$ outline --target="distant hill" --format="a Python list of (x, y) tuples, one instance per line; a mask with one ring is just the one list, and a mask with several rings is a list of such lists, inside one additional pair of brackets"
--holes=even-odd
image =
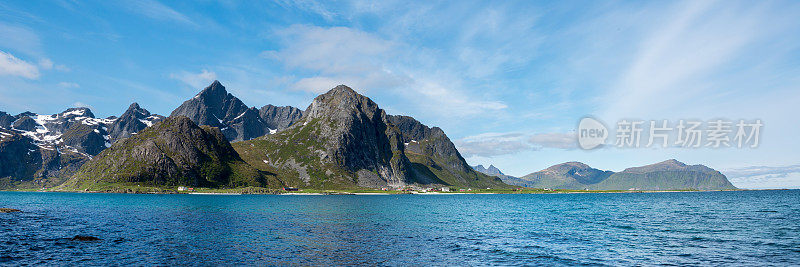
[(684, 189), (713, 190), (736, 189), (722, 173), (702, 165), (687, 165), (676, 160), (672, 159), (658, 163), (639, 167), (633, 167), (617, 173), (596, 169), (580, 162), (569, 162), (555, 165), (543, 170), (529, 174), (519, 178), (505, 175), (492, 166), (487, 169), (480, 165), (473, 167), (485, 173), (492, 173), (496, 176), (501, 177), (507, 184), (536, 188), (564, 189), (581, 190), (585, 189), (596, 190), (667, 190)]
[(580, 162), (569, 162), (555, 165), (541, 171), (529, 174), (520, 178), (528, 182), (527, 186), (538, 188), (578, 189), (584, 189), (590, 186), (598, 183), (604, 180), (614, 173), (610, 171), (603, 171), (598, 169), (592, 168), (585, 164)]
[(592, 189), (597, 189), (601, 190), (610, 189), (664, 190), (675, 189), (693, 189), (706, 190), (737, 189), (729, 181), (726, 176), (719, 172), (703, 165), (688, 165), (673, 159), (658, 163), (639, 167), (629, 168), (621, 172), (612, 175), (606, 179), (590, 187)]
[(531, 182), (512, 176), (505, 174), (497, 168), (491, 164), (488, 168), (481, 165), (477, 165), (475, 166), (470, 166), (476, 171), (490, 176), (494, 176), (499, 178), (505, 183), (509, 185), (527, 187), (533, 187)]

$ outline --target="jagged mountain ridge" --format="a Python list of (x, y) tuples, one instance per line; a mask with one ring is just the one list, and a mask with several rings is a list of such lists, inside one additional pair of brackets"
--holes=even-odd
[(489, 175), (494, 176), (506, 176), (499, 169), (494, 166), (490, 164), (491, 165), (487, 168), (482, 165), (478, 164), (480, 165), (472, 166), (472, 168), (479, 172)]
[[(443, 132), (437, 128), (429, 128), (410, 118), (389, 116), (369, 98), (359, 94), (347, 86), (341, 85), (315, 98), (297, 123), (283, 131), (251, 141), (235, 143), (234, 146), (244, 159), (253, 165), (283, 170), (285, 177), (294, 177), (289, 183), (297, 186), (331, 188), (401, 186), (412, 184), (443, 184), (505, 186), (498, 181), (475, 172), (469, 167)], [(441, 155), (446, 155), (448, 159), (442, 160)]]
[[(14, 158), (25, 159), (24, 162), (13, 160), (3, 160), (0, 169), (0, 177), (13, 182), (4, 183), (10, 188), (13, 183), (23, 187), (40, 186), (52, 186), (72, 175), (84, 163), (108, 147), (113, 143), (139, 131), (148, 125), (161, 120), (163, 116), (151, 114), (134, 103), (120, 118), (112, 117), (104, 119), (96, 118), (89, 108), (70, 108), (61, 113), (49, 115), (41, 115), (30, 112), (26, 112), (13, 116), (0, 111), (0, 129), (7, 138), (3, 138), (3, 145), (0, 153), (4, 159)], [(14, 148), (28, 147), (27, 151)], [(134, 113), (139, 115), (125, 115)]]
[(186, 116), (199, 125), (206, 125), (219, 128), (230, 142), (249, 140), (268, 134), (274, 133), (287, 127), (297, 121), (303, 115), (299, 109), (291, 107), (278, 107), (270, 105), (263, 106), (260, 110), (246, 105), (238, 98), (229, 93), (220, 82), (216, 80), (192, 98), (184, 102), (172, 112), (170, 116)]
[(529, 181), (523, 180), (517, 177), (505, 174), (496, 167), (490, 164), (491, 165), (487, 168), (482, 165), (470, 166), (478, 172), (491, 176), (494, 176), (499, 178), (505, 183), (510, 185), (528, 187), (534, 187)]

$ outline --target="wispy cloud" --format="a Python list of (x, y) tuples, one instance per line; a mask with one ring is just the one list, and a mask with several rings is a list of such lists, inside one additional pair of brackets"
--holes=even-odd
[(0, 36), (4, 36), (0, 40), (0, 47), (8, 49), (31, 56), (42, 56), (42, 47), (40, 38), (34, 31), (26, 27), (22, 26), (11, 25), (0, 22)]
[(481, 157), (490, 157), (520, 153), (524, 151), (538, 150), (544, 148), (567, 149), (575, 149), (577, 140), (575, 133), (549, 133), (527, 134), (515, 132), (509, 133), (487, 133), (466, 137), (455, 141), (455, 143), (461, 153), (466, 157), (478, 156)]
[(180, 81), (188, 85), (193, 89), (203, 88), (208, 85), (213, 81), (217, 79), (217, 73), (204, 69), (198, 73), (194, 73), (183, 71), (177, 73), (173, 73), (168, 76), (171, 78)]
[(130, 12), (137, 13), (153, 19), (165, 21), (171, 21), (193, 26), (197, 25), (190, 18), (166, 5), (163, 4), (155, 0), (139, 0), (137, 1), (126, 1), (125, 4), (127, 8)]
[(535, 134), (530, 136), (529, 141), (536, 146), (547, 148), (572, 149), (577, 148), (577, 135), (573, 132), (568, 133), (547, 133)]
[(80, 85), (76, 83), (72, 82), (60, 82), (58, 85), (63, 88), (80, 88)]
[(289, 88), (315, 93), (322, 93), (339, 84), (346, 84), (364, 93), (375, 90), (385, 92), (393, 92), (409, 100), (419, 107), (441, 115), (461, 117), (505, 109), (507, 105), (499, 101), (475, 97), (465, 88), (459, 87), (464, 83), (452, 71), (427, 68), (431, 59), (429, 55), (403, 42), (385, 39), (378, 35), (347, 27), (320, 27), (304, 25), (294, 25), (274, 32), (284, 46), (280, 49), (263, 51), (260, 56), (282, 63), (286, 67), (305, 74), (298, 77)]
[(464, 157), (470, 157), (474, 155), (486, 157), (509, 154), (514, 154), (523, 151), (534, 149), (528, 141), (523, 133), (486, 133), (467, 137), (454, 142)]
[[(730, 71), (735, 70), (740, 75), (748, 75), (747, 68), (737, 69), (742, 63), (752, 59), (747, 48), (764, 40), (770, 31), (783, 26), (774, 24), (764, 6), (742, 5), (721, 1), (682, 1), (663, 8), (664, 12), (656, 16), (667, 23), (650, 25), (644, 24), (647, 32), (630, 40), (638, 46), (618, 79), (606, 96), (604, 118), (615, 119), (627, 116), (658, 115), (675, 115), (677, 111), (694, 112), (700, 106), (705, 112), (709, 107), (710, 96), (723, 94), (742, 89), (733, 84), (726, 83), (731, 79), (719, 79), (720, 75), (724, 76), (731, 75)], [(758, 59), (747, 64), (759, 64)]]
[(276, 2), (287, 8), (294, 8), (316, 14), (320, 16), (327, 21), (331, 21), (335, 18), (336, 14), (330, 10), (321, 2), (313, 0), (280, 0)]
[(795, 173), (800, 173), (800, 164), (795, 165), (781, 166), (754, 166), (739, 168), (732, 169), (721, 171), (730, 178), (744, 178), (758, 176), (769, 175), (784, 176), (788, 174)]
[(753, 166), (720, 171), (726, 175), (733, 184), (741, 188), (796, 188), (800, 187), (800, 164), (795, 165), (779, 166)]
[[(326, 28), (302, 25), (294, 25), (276, 32), (285, 44), (283, 49), (276, 51), (266, 51), (262, 53), (263, 57), (280, 61), (289, 68), (316, 72), (315, 76), (303, 78), (293, 85), (294, 89), (317, 93), (326, 91), (336, 85), (346, 83), (351, 86), (366, 90), (370, 88), (392, 88), (401, 84), (407, 77), (393, 73), (387, 69), (386, 62), (396, 55), (395, 44), (368, 33), (345, 27), (336, 27)], [(326, 86), (321, 88), (311, 86)]]
[(19, 76), (28, 79), (35, 79), (39, 78), (40, 74), (39, 69), (35, 64), (25, 61), (14, 56), (6, 52), (0, 51), (0, 75)]

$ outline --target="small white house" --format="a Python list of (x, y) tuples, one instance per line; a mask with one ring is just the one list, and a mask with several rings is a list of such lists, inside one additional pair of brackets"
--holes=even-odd
[(441, 190), (443, 192), (450, 192), (450, 188), (448, 187), (442, 187)]
[(188, 189), (184, 186), (179, 186), (177, 190), (180, 191), (185, 191)]

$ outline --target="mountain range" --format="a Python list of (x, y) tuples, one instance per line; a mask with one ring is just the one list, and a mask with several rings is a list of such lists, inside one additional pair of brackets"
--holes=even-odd
[(60, 190), (102, 190), (118, 192), (131, 186), (168, 187), (184, 186), (218, 188), (251, 187), (271, 188), (290, 187), (329, 189), (374, 188), (413, 186), (473, 188), (508, 188), (516, 186), (580, 189), (671, 189), (680, 188), (719, 189), (734, 188), (722, 174), (702, 165), (690, 166), (674, 161), (628, 169), (618, 173), (597, 170), (578, 162), (563, 163), (519, 178), (503, 174), (497, 167), (469, 166), (442, 129), (425, 125), (409, 116), (387, 114), (378, 104), (347, 86), (340, 85), (315, 98), (305, 110), (287, 106), (249, 107), (231, 93), (217, 80), (194, 96), (185, 101), (167, 117), (153, 114), (133, 102), (120, 117), (96, 118), (89, 108), (71, 108), (57, 114), (43, 115), (27, 112), (15, 115), (0, 112), (0, 188), (28, 188), (55, 187)]
[(674, 159), (644, 166), (628, 168), (620, 172), (605, 171), (593, 168), (581, 162), (569, 162), (558, 164), (536, 172), (520, 177), (516, 177), (505, 175), (492, 165), (488, 170), (479, 165), (474, 167), (478, 171), (501, 178), (506, 183), (519, 186), (538, 188), (583, 190), (583, 189), (596, 190), (673, 190), (682, 189), (715, 190), (736, 189), (723, 174), (704, 165), (687, 165)]
[(294, 107), (279, 107), (267, 105), (259, 109), (247, 106), (239, 99), (227, 92), (226, 88), (218, 81), (214, 82), (192, 98), (184, 102), (172, 112), (170, 116), (186, 116), (198, 125), (206, 125), (219, 128), (227, 139), (232, 142), (247, 140), (273, 133), (286, 128), (301, 118), (304, 112)]

